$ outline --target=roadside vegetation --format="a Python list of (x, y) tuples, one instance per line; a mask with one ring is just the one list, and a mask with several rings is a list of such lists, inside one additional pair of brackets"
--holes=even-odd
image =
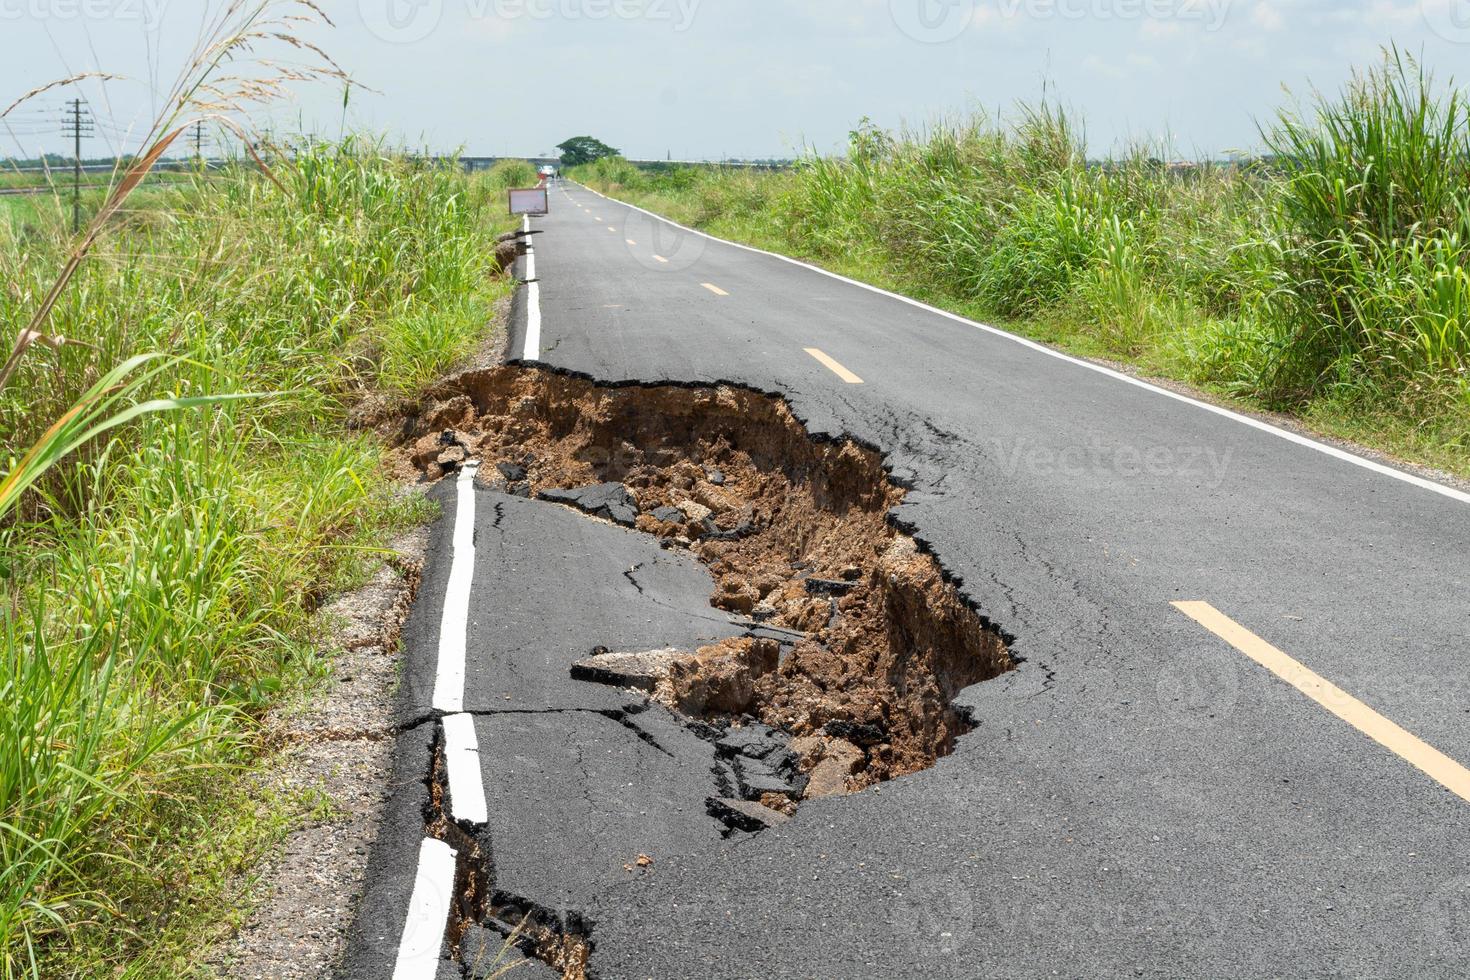
[[(365, 391), (410, 392), (480, 349), (510, 283), (493, 275), (494, 235), (506, 228), (497, 174), (469, 178), (456, 167), (395, 158), (370, 141), (349, 139), (339, 144), (302, 144), (267, 176), (244, 169), (134, 194), (61, 294), (42, 337), (26, 346), (0, 390), (0, 446), (8, 460), (0, 498), (0, 584), (6, 599), (0, 646), (0, 942), (4, 976), (191, 975), (202, 939), (231, 927), (237, 879), (293, 817), (319, 801), (262, 799), (246, 777), (262, 749), (256, 719), (270, 706), (323, 671), (311, 619), (322, 596), (360, 580), (379, 558), (390, 529), (426, 517), (422, 499), (395, 492), (380, 472), (380, 445), (347, 429), (347, 411)], [(72, 254), (68, 204), (44, 195), (0, 216), (0, 318), (12, 335), (30, 320)], [(148, 408), (42, 471), (26, 447), (68, 448), (55, 426), (66, 419), (72, 436), (135, 405)]]
[(808, 157), (786, 172), (680, 167), (643, 170), (615, 157), (570, 170), (570, 177), (695, 227), (798, 257), (1088, 355), (1125, 362), (1147, 373), (1177, 379), (1248, 407), (1293, 413), (1320, 431), (1370, 444), (1411, 460), (1470, 476), (1470, 108), (1452, 83), (1440, 85), (1412, 60), (1393, 51), (1339, 93), (1284, 110), (1261, 126), (1268, 156), (1247, 166), (1168, 166), (1143, 147), (1116, 160), (1089, 161), (1077, 122), (1053, 104), (1022, 107), (1009, 122), (978, 118), (893, 134), (864, 122), (853, 134), (846, 158)]

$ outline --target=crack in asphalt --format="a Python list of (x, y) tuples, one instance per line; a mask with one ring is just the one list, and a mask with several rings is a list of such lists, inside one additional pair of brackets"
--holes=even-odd
[(629, 713), (610, 710), (597, 712), (617, 723), (634, 734), (639, 739), (671, 759), (678, 758), (657, 740), (651, 733), (639, 727), (632, 721), (632, 717)]

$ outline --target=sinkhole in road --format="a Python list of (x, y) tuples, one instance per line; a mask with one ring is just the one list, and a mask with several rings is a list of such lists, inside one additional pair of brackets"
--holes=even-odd
[[(358, 419), (390, 436), (402, 475), (438, 479), (475, 459), (481, 482), (503, 492), (569, 506), (656, 537), (663, 548), (686, 551), (704, 565), (715, 583), (711, 601), (746, 633), (697, 650), (594, 651), (571, 667), (574, 676), (643, 690), (718, 749), (706, 809), (733, 834), (754, 833), (783, 821), (806, 799), (851, 793), (934, 765), (975, 722), (952, 702), (961, 690), (1013, 668), (1008, 637), (970, 604), (895, 515), (905, 491), (888, 477), (882, 454), (855, 441), (811, 435), (782, 397), (734, 385), (608, 384), (541, 367), (509, 365), (463, 373), (439, 384), (414, 406), (365, 407)], [(489, 835), (448, 817), (443, 732), (438, 729), (427, 769), (426, 833), (449, 843), (459, 856), (446, 938), (455, 966), (465, 978), (488, 976), (511, 945), (570, 980), (586, 978), (594, 925), (579, 912), (542, 907), (529, 897), (503, 892)], [(636, 567), (623, 573), (641, 593)]]
[(666, 548), (686, 549), (705, 565), (716, 583), (711, 603), (751, 624), (751, 635), (705, 648), (667, 654), (651, 686), (651, 695), (693, 721), (760, 722), (782, 734), (809, 780), (791, 800), (766, 799), (788, 813), (801, 797), (849, 792), (929, 767), (974, 724), (952, 701), (961, 690), (1012, 668), (1007, 637), (960, 596), (935, 559), (898, 525), (893, 514), (905, 491), (888, 478), (881, 453), (852, 440), (812, 436), (780, 396), (733, 385), (607, 384), (543, 367), (509, 365), (459, 374), (436, 387), (396, 429), (397, 460), (432, 480), (470, 458), (481, 460), (480, 479), (508, 492), (570, 503), (658, 537)]

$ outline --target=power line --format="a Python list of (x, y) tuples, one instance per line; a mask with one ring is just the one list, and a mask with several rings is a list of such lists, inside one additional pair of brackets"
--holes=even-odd
[(189, 137), (194, 147), (194, 158), (196, 162), (203, 161), (203, 146), (207, 139), (204, 129), (204, 124), (202, 120), (194, 123)]
[(95, 134), (95, 128), (90, 109), (81, 98), (75, 98), (69, 102), (70, 114), (63, 117), (63, 136), (72, 138), (74, 142), (73, 233), (78, 235), (81, 225), (80, 199), (82, 178), (82, 161), (81, 142), (84, 136), (89, 137)]

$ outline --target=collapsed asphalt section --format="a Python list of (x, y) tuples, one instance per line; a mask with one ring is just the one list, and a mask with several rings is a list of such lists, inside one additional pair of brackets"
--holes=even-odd
[[(660, 860), (702, 855), (787, 823), (804, 801), (849, 793), (928, 767), (973, 725), (951, 702), (961, 690), (1010, 668), (1006, 637), (974, 611), (891, 514), (904, 493), (888, 479), (879, 453), (851, 441), (813, 439), (779, 397), (734, 386), (608, 386), (544, 369), (510, 366), (464, 374), (445, 384), (406, 418), (380, 420), (398, 444), (400, 464), (432, 481), (455, 520), (436, 527), (421, 599), (407, 623), (400, 754), (403, 806), (417, 819), (386, 829), (373, 855), (376, 885), (361, 910), (349, 976), (485, 976), (529, 956), (517, 974), (584, 977), (595, 946), (594, 926), (581, 912), (628, 880), (657, 875)], [(437, 895), (416, 869), (453, 854), (452, 884), (441, 869)], [(461, 684), (460, 698), (446, 697), (446, 677)]]

